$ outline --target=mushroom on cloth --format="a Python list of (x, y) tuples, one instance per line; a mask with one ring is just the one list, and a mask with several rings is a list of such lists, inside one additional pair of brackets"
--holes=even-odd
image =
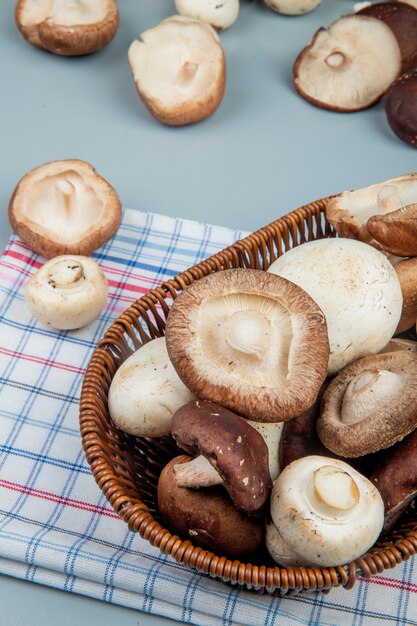
[(159, 478), (158, 487), (158, 507), (170, 530), (189, 540), (194, 544), (217, 554), (224, 554), (233, 559), (241, 559), (254, 554), (261, 547), (264, 533), (262, 520), (247, 516), (236, 508), (224, 489), (216, 487), (205, 489), (190, 489), (179, 486), (173, 468), (186, 466), (191, 462), (191, 458), (186, 456), (178, 456), (171, 460), (163, 470)]
[[(179, 486), (197, 488), (222, 483), (236, 507), (245, 512), (252, 513), (261, 509), (268, 499), (271, 485), (268, 463), (268, 448), (261, 435), (248, 424), (243, 418), (212, 402), (196, 401), (181, 408), (173, 415), (171, 427), (172, 435), (179, 446), (190, 454), (198, 455), (194, 461), (173, 468)], [(216, 475), (213, 482), (212, 474)]]
[(152, 340), (145, 344), (128, 357), (116, 372), (110, 386), (108, 399), (110, 416), (115, 425), (123, 431), (135, 436), (152, 438), (161, 437), (170, 433), (171, 425), (171, 418), (175, 411), (186, 403), (194, 399), (193, 395), (185, 386), (179, 378), (172, 365), (167, 352), (165, 338), (161, 337)]
[(270, 266), (268, 271), (277, 274), (298, 285), (312, 297), (326, 316), (330, 345), (329, 374), (334, 374), (347, 364), (360, 357), (376, 353), (383, 349), (393, 335), (400, 319), (402, 307), (402, 296), (400, 282), (392, 265), (384, 255), (369, 245), (350, 239), (330, 238), (308, 242), (291, 249), (280, 257)]
[(108, 289), (107, 280), (96, 262), (91, 258), (73, 255), (63, 255), (51, 259), (35, 272), (25, 286), (25, 301), (32, 314), (41, 322), (56, 329), (65, 330), (77, 329), (85, 326), (95, 319), (103, 309), (107, 301)]
[(118, 229), (121, 219), (121, 203), (116, 192), (105, 179), (101, 177), (89, 163), (78, 160), (65, 160), (46, 163), (28, 172), (18, 183), (9, 201), (9, 220), (12, 228), (31, 249), (47, 258), (51, 258), (62, 254), (89, 255), (112, 237)]
[(375, 471), (371, 475), (370, 479), (376, 486), (381, 494), (385, 507), (385, 518), (384, 529), (389, 529), (417, 495), (417, 428), (403, 440), (394, 447)]
[(391, 446), (402, 439), (417, 427), (417, 353), (408, 351), (397, 351), (363, 358), (347, 366), (330, 384), (323, 397), (321, 413), (317, 423), (317, 429), (320, 439), (329, 450), (344, 457), (359, 457)]
[(135, 40), (129, 48), (128, 56), (139, 96), (147, 108), (158, 121), (173, 126), (189, 124), (205, 119), (217, 109), (223, 98), (226, 80), (226, 69), (224, 53), (217, 33), (211, 26), (201, 21), (181, 16), (174, 16), (165, 20), (156, 27), (141, 33), (141, 41)]
[(175, 5), (179, 14), (208, 23), (217, 30), (223, 30), (228, 28), (234, 24), (239, 14), (239, 0), (175, 0)]
[(296, 60), (293, 71), (294, 85), (299, 94), (311, 103), (317, 106), (337, 111), (357, 111), (371, 106), (382, 96), (401, 71), (402, 62), (399, 44), (392, 30), (383, 22), (375, 18), (362, 15), (340, 17), (327, 30), (323, 28), (319, 29), (308, 46), (303, 49)]
[(308, 456), (291, 463), (282, 472), (274, 484), (271, 496), (271, 523), (267, 525), (266, 544), (271, 556), (282, 566), (317, 566), (326, 567), (342, 565), (362, 556), (376, 541), (381, 531), (384, 517), (384, 506), (379, 492), (371, 482), (347, 464), (338, 460), (320, 456)]
[(117, 32), (119, 21), (117, 0), (19, 0), (16, 7), (15, 15), (17, 26), (27, 41), (36, 46), (59, 55), (74, 56), (88, 54), (101, 49), (111, 41)]
[(329, 351), (327, 331), (323, 313), (315, 302), (301, 289), (287, 280), (260, 270), (244, 269), (231, 269), (210, 274), (189, 285), (175, 300), (168, 316), (166, 331), (168, 353), (177, 372), (187, 387), (199, 398), (213, 401), (249, 419), (262, 422), (287, 421), (313, 404), (326, 375)]
[[(347, 191), (337, 195), (329, 201), (326, 207), (326, 218), (339, 234), (343, 237), (358, 239), (375, 247), (387, 253), (396, 254), (401, 257), (408, 257), (413, 250), (417, 256), (417, 243), (416, 230), (413, 206), (417, 203), (417, 173), (404, 175), (352, 191)], [(400, 238), (405, 237), (404, 243)]]

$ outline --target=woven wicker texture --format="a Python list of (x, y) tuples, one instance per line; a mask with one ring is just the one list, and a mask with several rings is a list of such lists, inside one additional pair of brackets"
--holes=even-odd
[(245, 563), (209, 552), (169, 532), (165, 527), (157, 507), (157, 485), (160, 472), (170, 459), (182, 453), (170, 437), (154, 440), (134, 438), (123, 433), (114, 427), (108, 414), (107, 397), (110, 383), (118, 367), (131, 353), (149, 340), (163, 335), (167, 316), (173, 299), (192, 282), (214, 271), (240, 267), (266, 270), (273, 261), (287, 250), (307, 241), (334, 236), (334, 232), (325, 219), (324, 211), (328, 197), (297, 209), (152, 290), (133, 304), (111, 325), (95, 351), (85, 375), (80, 404), (80, 427), (85, 454), (97, 483), (114, 509), (126, 522), (131, 530), (139, 533), (143, 538), (180, 563), (228, 583), (240, 585), (264, 593), (284, 595), (304, 591), (327, 591), (336, 586), (353, 587), (358, 576), (370, 577), (396, 565), (417, 553), (417, 511), (412, 504), (389, 534), (381, 538), (368, 554), (345, 566), (332, 568), (279, 568), (264, 554), (259, 556), (259, 562)]

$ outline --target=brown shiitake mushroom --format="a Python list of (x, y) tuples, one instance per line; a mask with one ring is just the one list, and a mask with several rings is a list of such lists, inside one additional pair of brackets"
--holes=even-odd
[(405, 339), (397, 338), (393, 338), (381, 352), (382, 353), (392, 352), (399, 351), (404, 351), (417, 352), (417, 341)]
[(395, 270), (400, 281), (403, 297), (403, 305), (401, 318), (396, 330), (396, 334), (402, 333), (415, 325), (417, 318), (417, 257), (405, 259), (395, 265)]
[(285, 421), (304, 411), (313, 403), (326, 376), (329, 353), (327, 329), (322, 311), (306, 292), (287, 280), (260, 270), (244, 269), (232, 269), (213, 273), (198, 280), (185, 289), (175, 300), (168, 316), (166, 331), (167, 348), (172, 362), (184, 384), (199, 398), (213, 401), (249, 419), (262, 422)]
[(359, 457), (391, 446), (402, 439), (417, 427), (417, 353), (408, 351), (397, 351), (359, 359), (342, 370), (330, 384), (323, 397), (321, 413), (317, 423), (317, 429), (320, 439), (329, 450), (343, 457)]
[(386, 93), (384, 101), (387, 118), (389, 124), (394, 133), (403, 141), (414, 147), (417, 147), (417, 69), (401, 76), (398, 80), (394, 81)]
[[(417, 200), (417, 173), (407, 174), (365, 187), (351, 191), (346, 191), (332, 198), (326, 205), (326, 218), (341, 237), (357, 239), (369, 244), (376, 248), (388, 253), (384, 246), (375, 239), (368, 228), (368, 222), (376, 216), (387, 216), (400, 209), (415, 204)], [(401, 250), (400, 257), (409, 256), (407, 249), (397, 248), (402, 245), (398, 235), (397, 226), (404, 231), (404, 226), (399, 212), (396, 219), (390, 225), (391, 237), (388, 236), (389, 229), (385, 229), (385, 242), (388, 243), (389, 249)], [(409, 235), (406, 239), (407, 248), (409, 248)], [(375, 227), (373, 232), (377, 233)]]
[(224, 53), (217, 33), (211, 26), (201, 21), (181, 16), (175, 16), (164, 20), (159, 26), (141, 33), (141, 41), (135, 40), (129, 48), (128, 56), (138, 93), (144, 104), (157, 120), (168, 125), (178, 126), (198, 122), (213, 114), (220, 104), (224, 94), (226, 79), (226, 69)]
[(388, 25), (397, 39), (400, 48), (402, 60), (402, 70), (405, 71), (414, 65), (417, 61), (417, 10), (408, 4), (396, 1), (382, 2), (372, 3), (359, 11), (356, 15), (363, 15), (373, 17), (381, 20)]
[(391, 29), (383, 22), (375, 18), (362, 15), (344, 16), (336, 21), (327, 29), (319, 29), (308, 46), (303, 49), (296, 60), (293, 71), (294, 85), (299, 94), (311, 103), (317, 106), (337, 111), (356, 111), (372, 106), (383, 94), (400, 73), (402, 65), (401, 52), (396, 38)]
[(88, 256), (112, 237), (118, 229), (121, 219), (121, 203), (116, 192), (105, 179), (101, 177), (89, 163), (78, 160), (65, 160), (46, 163), (30, 171), (20, 180), (12, 194), (9, 204), (9, 220), (12, 228), (32, 250), (48, 259), (62, 254), (81, 255)]
[(19, 0), (16, 7), (15, 16), (17, 26), (26, 40), (33, 45), (59, 55), (76, 56), (88, 54), (99, 50), (106, 46), (113, 38), (117, 32), (119, 21), (119, 14), (116, 0), (95, 0), (94, 2), (79, 0)]
[(263, 520), (248, 517), (234, 506), (226, 491), (220, 487), (212, 487), (204, 489), (194, 489), (178, 486), (174, 472), (174, 467), (189, 463), (192, 459), (187, 456), (178, 456), (171, 460), (161, 473), (158, 484), (158, 507), (170, 530), (189, 540), (194, 544), (218, 554), (224, 554), (233, 559), (239, 559), (244, 558), (254, 553), (261, 547), (263, 538)]
[[(172, 418), (171, 427), (172, 435), (179, 446), (190, 454), (199, 455), (195, 460), (179, 467), (177, 472), (174, 466), (177, 485), (197, 488), (222, 483), (236, 507), (250, 514), (263, 508), (268, 498), (271, 486), (268, 462), (268, 448), (263, 438), (246, 420), (226, 409), (212, 402), (196, 401), (187, 404), (176, 411)], [(205, 464), (202, 458), (206, 459)]]
[(368, 231), (381, 248), (387, 253), (392, 255), (404, 257), (413, 256), (417, 255), (417, 202), (383, 215), (375, 215), (369, 218), (367, 224)]
[(385, 507), (385, 521), (384, 526), (385, 530), (389, 529), (406, 509), (415, 496), (417, 496), (417, 430), (415, 430), (402, 441), (394, 447), (375, 471), (371, 475), (370, 479), (377, 487), (382, 497)]

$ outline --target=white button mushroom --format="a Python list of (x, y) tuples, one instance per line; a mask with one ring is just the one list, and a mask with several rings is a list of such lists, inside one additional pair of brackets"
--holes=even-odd
[(392, 265), (383, 254), (367, 244), (349, 239), (340, 239), (317, 240), (303, 244), (287, 252), (273, 263), (268, 271), (281, 276), (300, 286), (316, 301), (326, 317), (330, 343), (329, 374), (334, 374), (346, 365), (359, 357), (377, 353), (384, 348), (393, 335), (400, 319), (402, 308), (402, 296), (400, 282)]
[(108, 399), (110, 416), (118, 428), (130, 434), (140, 437), (160, 437), (170, 433), (172, 415), (181, 407), (194, 399), (193, 395), (181, 381), (172, 365), (167, 352), (165, 338), (161, 337), (153, 340), (144, 345), (127, 359), (117, 371), (110, 386)]
[(49, 260), (31, 277), (25, 287), (25, 297), (26, 303), (32, 314), (41, 322), (56, 329), (65, 330), (77, 329), (87, 325), (97, 317), (106, 304), (108, 292), (107, 280), (96, 262), (89, 257), (62, 255)]
[(268, 525), (266, 544), (272, 557), (282, 565), (295, 566), (300, 565), (325, 567), (343, 565), (361, 556), (375, 543), (382, 529), (384, 518), (384, 507), (382, 499), (377, 489), (370, 481), (344, 462), (320, 456), (309, 456), (295, 461), (286, 467), (275, 482), (271, 496), (271, 515), (273, 524)]
[(237, 18), (239, 13), (239, 0), (175, 0), (175, 5), (179, 14), (206, 22), (218, 30), (223, 30), (228, 28), (233, 25)]

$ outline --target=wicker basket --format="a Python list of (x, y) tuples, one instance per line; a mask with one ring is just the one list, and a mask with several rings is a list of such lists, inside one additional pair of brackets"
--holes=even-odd
[(118, 431), (110, 421), (107, 404), (107, 396), (110, 383), (119, 365), (136, 349), (151, 339), (163, 335), (170, 304), (181, 291), (194, 281), (212, 272), (230, 268), (245, 267), (265, 270), (283, 252), (306, 241), (334, 236), (334, 232), (325, 219), (326, 198), (303, 207), (283, 217), (152, 290), (129, 307), (110, 327), (96, 349), (86, 372), (82, 391), (80, 409), (80, 423), (83, 446), (95, 480), (116, 512), (125, 520), (129, 528), (185, 566), (226, 582), (264, 593), (283, 595), (296, 592), (317, 590), (326, 591), (341, 585), (348, 589), (353, 586), (358, 576), (369, 577), (397, 565), (417, 553), (417, 512), (413, 504), (390, 533), (384, 537), (364, 557), (342, 567), (326, 568), (278, 568), (266, 554), (260, 555), (260, 562), (244, 563), (229, 560), (226, 556), (216, 555), (172, 534), (165, 528), (157, 507), (157, 484), (160, 471), (169, 460), (181, 452), (170, 437), (154, 440), (134, 438)]

